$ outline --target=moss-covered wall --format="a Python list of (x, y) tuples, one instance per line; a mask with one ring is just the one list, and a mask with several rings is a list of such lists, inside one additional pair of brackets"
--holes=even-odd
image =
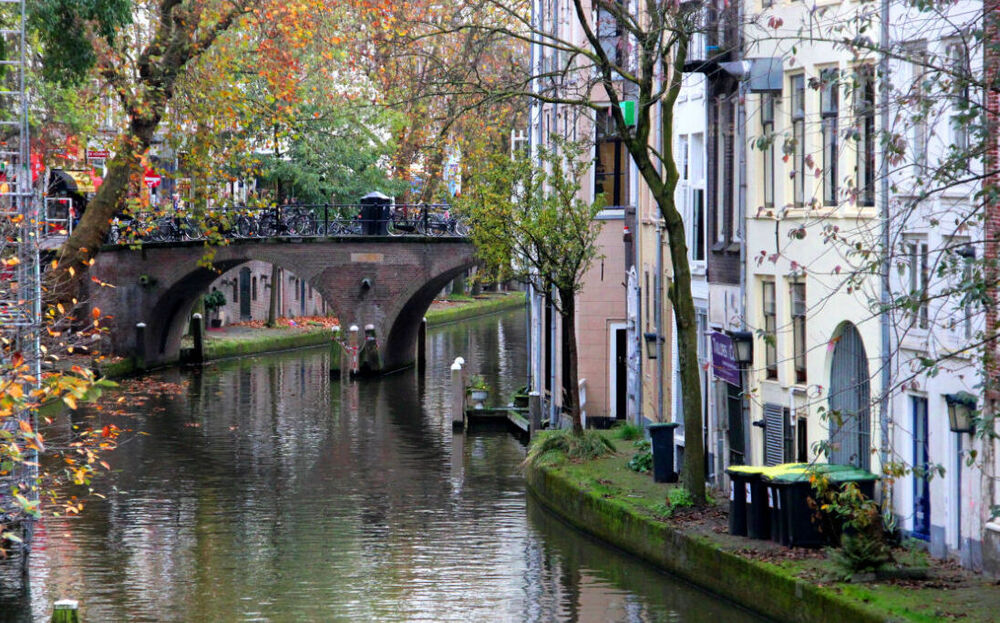
[(725, 551), (707, 540), (681, 532), (667, 525), (637, 514), (618, 502), (578, 488), (555, 469), (548, 467), (526, 467), (526, 478), (529, 489), (544, 505), (578, 528), (706, 589), (771, 618), (792, 623), (884, 623), (893, 619), (882, 612), (839, 596), (834, 590), (822, 588), (782, 572), (774, 566), (746, 559)]

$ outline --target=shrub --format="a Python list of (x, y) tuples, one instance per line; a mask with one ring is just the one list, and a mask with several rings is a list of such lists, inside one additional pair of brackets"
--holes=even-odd
[(672, 508), (683, 507), (689, 507), (694, 506), (694, 499), (688, 490), (682, 487), (676, 487), (668, 490), (667, 501)]
[(571, 460), (590, 460), (615, 453), (615, 447), (603, 434), (595, 430), (586, 430), (580, 435), (575, 435), (569, 430), (542, 431), (531, 443), (524, 463), (530, 465), (537, 465), (555, 462), (562, 458), (567, 458)]
[(821, 523), (827, 533), (837, 541), (839, 536), (839, 548), (829, 548), (828, 554), (839, 579), (850, 580), (854, 574), (878, 570), (893, 561), (889, 539), (879, 506), (875, 501), (864, 496), (855, 483), (847, 483), (841, 486), (830, 483), (826, 477), (813, 475), (811, 479), (819, 501), (818, 507)]
[(629, 423), (617, 424), (613, 429), (613, 434), (615, 438), (627, 441), (637, 440), (643, 438), (643, 431), (642, 427)]
[(634, 446), (638, 448), (638, 452), (627, 462), (627, 467), (632, 470), (641, 473), (646, 473), (651, 470), (653, 461), (650, 442), (645, 440), (640, 440), (633, 443)]

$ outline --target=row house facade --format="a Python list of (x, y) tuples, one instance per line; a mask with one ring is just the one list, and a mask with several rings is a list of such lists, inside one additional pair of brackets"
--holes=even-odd
[[(969, 100), (982, 97), (960, 79), (982, 71), (971, 33), (982, 24), (982, 3), (961, 2), (930, 12), (899, 1), (872, 15), (872, 33), (887, 19), (889, 26), (881, 43), (846, 48), (842, 27), (857, 16), (855, 2), (826, 2), (821, 13), (792, 0), (747, 0), (743, 12), (756, 17), (744, 31), (748, 59), (781, 59), (780, 76), (772, 76), (772, 89), (746, 93), (746, 239), (745, 286), (746, 322), (756, 339), (749, 386), (750, 458), (760, 464), (815, 460), (851, 464), (879, 473), (897, 473), (880, 491), (902, 532), (926, 543), (933, 555), (954, 557), (969, 567), (993, 569), (996, 546), (984, 484), (995, 481), (995, 466), (973, 457), (984, 455), (981, 441), (949, 424), (949, 403), (973, 400), (981, 385), (981, 309), (973, 298), (962, 296), (961, 283), (970, 280), (982, 237), (976, 214), (976, 157), (969, 155)], [(965, 183), (953, 183), (939, 174), (959, 152), (966, 155)], [(812, 24), (814, 38), (791, 45), (807, 22)]]
[[(968, 156), (965, 183), (947, 184), (937, 174), (973, 145), (975, 108), (983, 105), (984, 94), (959, 79), (982, 76), (984, 63), (974, 32), (983, 25), (983, 2), (961, 0), (932, 12), (896, 0), (869, 9), (861, 20), (856, 0), (824, 0), (821, 12), (796, 0), (745, 0), (741, 4), (710, 0), (679, 5), (700, 14), (701, 31), (692, 37), (684, 85), (674, 109), (673, 146), (680, 176), (674, 199), (684, 216), (698, 326), (708, 478), (721, 485), (728, 465), (826, 461), (897, 474), (879, 492), (903, 533), (925, 542), (933, 555), (954, 557), (971, 568), (1000, 572), (1000, 524), (990, 520), (996, 486), (995, 452), (975, 435), (955, 429), (948, 407), (960, 403), (983, 409), (980, 341), (986, 336), (979, 302), (962, 294), (984, 253), (981, 211), (981, 156)], [(579, 191), (587, 200), (603, 192), (601, 259), (586, 276), (577, 317), (581, 381), (588, 420), (683, 421), (672, 312), (663, 292), (672, 275), (658, 211), (619, 141), (601, 89), (592, 90), (596, 111), (552, 104), (533, 104), (529, 134), (537, 146), (554, 134), (593, 142), (593, 168)], [(558, 415), (561, 371), (557, 324), (543, 293), (533, 293), (530, 383), (548, 399), (550, 417)], [(713, 375), (712, 341), (721, 335), (753, 341), (753, 354), (738, 386)], [(535, 2), (536, 27), (583, 46), (586, 42), (568, 2)], [(844, 33), (867, 22), (869, 38), (848, 49)], [(534, 46), (536, 74), (553, 65), (544, 46)], [(881, 17), (890, 25), (879, 42)], [(675, 438), (683, 453), (683, 430)], [(539, 82), (535, 89), (559, 89)]]
[[(580, 182), (580, 198), (589, 202), (602, 195), (604, 204), (594, 223), (602, 229), (597, 242), (599, 256), (584, 277), (582, 291), (578, 294), (576, 323), (579, 358), (579, 385), (584, 416), (589, 426), (610, 426), (616, 422), (667, 421), (672, 419), (671, 313), (665, 291), (669, 276), (669, 255), (657, 207), (616, 131), (609, 98), (601, 86), (588, 87), (591, 107), (532, 102), (527, 136), (530, 149), (553, 146), (555, 137), (591, 144), (591, 168)], [(543, 410), (552, 421), (560, 422), (563, 391), (566, 387), (558, 316), (548, 293), (529, 290), (529, 388), (542, 396)], [(587, 47), (586, 35), (576, 19), (571, 2), (533, 2), (534, 28), (580, 47)], [(533, 87), (538, 93), (567, 96), (591, 80), (590, 69), (579, 69), (557, 77), (535, 79)], [(530, 49), (535, 76), (560, 73), (569, 60), (552, 49), (538, 43)], [(594, 7), (592, 24), (599, 24), (605, 49), (624, 55), (621, 33), (612, 26), (607, 14)], [(661, 345), (652, 357), (644, 341), (648, 339)], [(622, 82), (618, 95), (626, 100)]]

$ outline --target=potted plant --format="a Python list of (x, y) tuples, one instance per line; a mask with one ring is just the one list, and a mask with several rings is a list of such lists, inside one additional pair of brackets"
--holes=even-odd
[(489, 389), (483, 376), (477, 374), (470, 376), (469, 383), (467, 390), (469, 397), (474, 403), (474, 409), (484, 409), (483, 403), (489, 397)]
[(204, 296), (204, 304), (206, 311), (211, 317), (211, 328), (217, 328), (221, 327), (221, 320), (218, 316), (218, 309), (225, 305), (227, 301), (223, 293), (217, 289)]

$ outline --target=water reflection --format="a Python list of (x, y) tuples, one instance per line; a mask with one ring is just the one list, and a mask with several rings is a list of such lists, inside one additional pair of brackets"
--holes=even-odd
[(110, 457), (114, 473), (97, 485), (107, 499), (91, 502), (82, 518), (48, 520), (39, 528), (28, 596), (9, 592), (0, 597), (0, 620), (46, 621), (53, 601), (66, 596), (81, 599), (84, 621), (607, 621), (703, 620), (706, 613), (719, 620), (740, 621), (743, 615), (633, 560), (598, 546), (554, 520), (527, 501), (519, 469), (524, 447), (503, 433), (453, 437), (446, 407), (448, 364), (459, 353), (494, 385), (494, 395), (509, 395), (520, 382), (524, 364), (524, 316), (516, 313), (430, 331), (426, 376), (406, 372), (370, 382), (329, 382), (326, 353), (320, 349), (221, 363), (198, 373), (165, 371), (126, 393), (125, 414), (99, 416), (143, 431)]

